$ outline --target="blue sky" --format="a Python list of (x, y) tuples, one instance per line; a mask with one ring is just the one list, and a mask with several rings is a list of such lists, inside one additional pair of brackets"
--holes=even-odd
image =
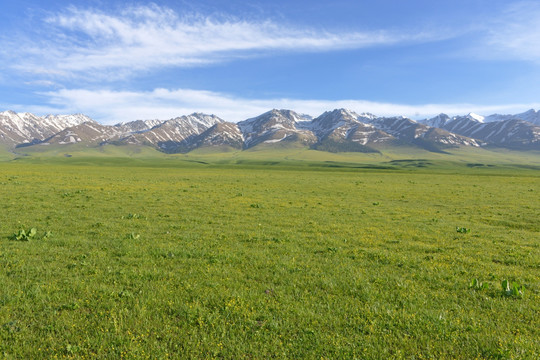
[(257, 115), (272, 108), (286, 108), (316, 116), (326, 110), (343, 107), (384, 116), (403, 115), (418, 119), (444, 112), (453, 115), (475, 112), (482, 114), (523, 112), (540, 104), (540, 1), (465, 0), (290, 1), (224, 1), (210, 0), (188, 1), (107, 1), (101, 0), (69, 1), (3, 0), (0, 6), (3, 17), (0, 23), (0, 110), (28, 111), (41, 115), (52, 113), (84, 113), (103, 123), (157, 118), (166, 119), (198, 111), (215, 114), (228, 121), (237, 121)]

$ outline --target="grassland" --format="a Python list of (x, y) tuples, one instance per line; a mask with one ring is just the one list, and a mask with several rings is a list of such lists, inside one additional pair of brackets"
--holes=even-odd
[[(0, 351), (4, 358), (212, 358), (445, 359), (536, 359), (540, 357), (540, 177), (537, 153), (518, 164), (514, 152), (478, 153), (474, 161), (460, 149), (450, 158), (437, 154), (416, 158), (415, 154), (331, 154), (317, 162), (317, 152), (284, 150), (273, 155), (260, 151), (220, 154), (205, 152), (174, 156), (114, 152), (102, 155), (71, 152), (73, 157), (32, 155), (0, 163)], [(522, 296), (504, 296), (500, 284), (505, 278), (526, 288)], [(37, 228), (37, 235), (26, 242), (9, 239), (21, 229)], [(470, 288), (473, 278), (482, 282), (486, 287)], [(471, 229), (469, 233), (456, 232), (456, 227)]]

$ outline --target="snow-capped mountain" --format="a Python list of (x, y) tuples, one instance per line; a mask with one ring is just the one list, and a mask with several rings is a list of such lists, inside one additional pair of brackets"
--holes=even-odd
[(479, 122), (485, 122), (486, 118), (484, 116), (476, 114), (472, 112), (465, 116), (471, 119), (473, 119)]
[(383, 142), (394, 139), (394, 137), (370, 124), (365, 123), (376, 118), (374, 115), (366, 113), (359, 115), (350, 110), (344, 109), (334, 109), (336, 110), (326, 112), (314, 119), (309, 127), (316, 135), (321, 142), (327, 139), (335, 141), (352, 141), (364, 145), (371, 143)]
[(256, 117), (239, 122), (238, 126), (244, 137), (244, 147), (249, 148), (261, 143), (266, 143), (271, 144), (286, 141), (290, 142), (295, 141), (308, 145), (315, 143), (317, 139), (311, 131), (303, 128), (308, 120), (304, 117), (291, 110), (280, 110), (274, 109)]
[[(390, 117), (374, 118), (367, 120), (377, 128), (386, 132), (403, 141), (414, 143), (423, 147), (433, 144), (445, 146), (461, 146), (461, 145), (478, 147), (480, 144), (477, 140), (463, 136), (435, 127), (425, 125), (408, 118), (400, 116), (401, 117)], [(436, 121), (444, 121), (440, 114)]]
[(420, 123), (433, 127), (440, 128), (444, 128), (445, 125), (453, 119), (449, 117), (449, 116), (443, 113), (442, 113), (434, 117), (433, 118), (419, 121)]
[(214, 125), (224, 121), (215, 115), (208, 115), (200, 113), (194, 113), (192, 114), (179, 117), (165, 121), (154, 126), (146, 131), (137, 131), (127, 136), (121, 140), (122, 143), (153, 146), (165, 152), (177, 152), (179, 149), (189, 147), (190, 141), (198, 135), (202, 133)]
[(144, 132), (149, 130), (164, 123), (164, 121), (155, 119), (156, 120), (137, 120), (129, 122), (116, 124), (115, 127), (119, 128), (122, 131), (126, 133), (133, 133)]
[(358, 120), (359, 115), (347, 109), (336, 109), (334, 110), (325, 112), (313, 120), (308, 128), (316, 134), (319, 139), (323, 139), (332, 134), (336, 137), (345, 138), (347, 131), (361, 123)]
[(243, 136), (237, 124), (228, 122), (221, 122), (214, 125), (193, 139), (188, 147), (190, 150), (202, 147), (227, 146), (238, 149), (243, 149), (244, 140)]
[(88, 146), (132, 144), (150, 146), (165, 152), (185, 152), (201, 147), (220, 146), (245, 149), (264, 144), (271, 146), (283, 144), (293, 144), (328, 151), (375, 151), (382, 146), (392, 146), (411, 145), (431, 151), (441, 151), (447, 147), (491, 145), (523, 149), (540, 149), (540, 126), (534, 124), (540, 116), (540, 112), (532, 110), (516, 115), (491, 115), (486, 117), (472, 113), (467, 115), (450, 117), (444, 114), (418, 122), (405, 117), (380, 117), (367, 113), (358, 114), (351, 110), (341, 109), (326, 112), (315, 118), (288, 110), (274, 110), (237, 123), (229, 123), (214, 115), (195, 113), (167, 120), (141, 120), (113, 125), (102, 125), (84, 115), (49, 115), (41, 117), (28, 113), (18, 113), (6, 111), (0, 113), (0, 144), (12, 148), (18, 146), (41, 146), (81, 144)]
[(46, 139), (39, 144), (44, 146), (54, 144), (63, 145), (81, 143), (87, 145), (98, 145), (118, 139), (125, 135), (123, 131), (115, 126), (106, 126), (99, 124), (96, 122), (84, 122), (84, 123), (71, 127), (69, 127)]
[(526, 121), (535, 125), (540, 126), (540, 112), (533, 109), (531, 109), (523, 113), (512, 115), (504, 115), (496, 114), (490, 115), (484, 118), (484, 122), (490, 122), (507, 120), (516, 119)]
[(529, 122), (517, 119), (512, 119), (508, 120), (485, 123), (481, 126), (476, 126), (470, 129), (471, 136), (478, 138), (488, 143), (515, 148), (535, 148), (540, 150), (540, 126), (535, 126)]
[(434, 118), (418, 121), (422, 124), (443, 129), (454, 132), (459, 133), (457, 130), (466, 128), (472, 125), (483, 124), (485, 117), (474, 114), (472, 117), (471, 114), (464, 116), (456, 116), (452, 118), (445, 114), (440, 114)]
[(477, 117), (465, 116), (456, 116), (451, 118), (445, 114), (441, 114), (436, 117), (424, 121), (422, 123), (443, 129), (453, 133), (458, 134), (479, 140), (486, 144), (490, 144), (515, 148), (540, 148), (540, 126), (537, 126), (530, 122), (519, 119), (518, 115), (514, 116), (507, 116), (493, 115), (483, 118), (484, 121), (489, 118), (491, 120), (498, 118), (503, 120), (484, 122), (480, 121)]
[(75, 126), (87, 122), (95, 122), (87, 116), (81, 114), (69, 115), (48, 115), (44, 117), (40, 117), (30, 113), (16, 113), (12, 111), (5, 111), (0, 113), (0, 142), (10, 145), (15, 145), (27, 143), (34, 143), (42, 141), (51, 136), (68, 127)]
[(320, 148), (317, 144), (330, 144), (333, 149), (338, 148), (359, 151), (366, 151), (365, 146), (386, 143), (399, 139), (401, 143), (406, 142), (431, 150), (435, 149), (440, 150), (436, 146), (480, 146), (479, 142), (461, 135), (453, 134), (445, 130), (433, 128), (403, 117), (383, 118), (368, 113), (358, 114), (348, 109), (336, 109), (325, 113), (310, 121), (298, 121), (298, 114), (289, 110), (273, 110), (256, 117), (237, 123), (244, 136), (244, 147), (251, 147), (261, 143), (276, 143), (287, 140), (301, 140), (305, 144), (312, 145), (316, 148)]

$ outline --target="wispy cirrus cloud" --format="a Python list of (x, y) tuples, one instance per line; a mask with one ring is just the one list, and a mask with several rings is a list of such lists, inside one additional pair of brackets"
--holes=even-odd
[(487, 115), (495, 113), (517, 113), (532, 108), (540, 108), (540, 103), (530, 104), (512, 104), (490, 105), (466, 104), (428, 104), (412, 105), (377, 102), (362, 100), (341, 100), (293, 99), (280, 98), (270, 99), (249, 99), (216, 92), (188, 89), (157, 89), (141, 92), (101, 90), (95, 91), (80, 89), (62, 90), (44, 93), (49, 99), (50, 106), (31, 108), (25, 107), (26, 111), (32, 111), (40, 114), (51, 113), (69, 113), (82, 112), (106, 124), (143, 119), (167, 119), (195, 112), (214, 114), (226, 120), (235, 122), (259, 115), (273, 108), (291, 109), (301, 113), (317, 116), (326, 111), (338, 108), (346, 108), (359, 112), (369, 112), (381, 116), (393, 116), (402, 115), (417, 119), (433, 116), (442, 112), (451, 115), (465, 114), (471, 112)]
[(46, 77), (95, 77), (100, 80), (126, 77), (138, 71), (152, 70), (167, 67), (181, 67), (200, 66), (247, 56), (260, 56), (268, 52), (282, 51), (289, 52), (321, 52), (342, 49), (361, 48), (390, 45), (398, 43), (431, 41), (444, 35), (424, 32), (408, 33), (392, 33), (384, 30), (360, 32), (337, 32), (291, 26), (270, 21), (243, 20), (225, 16), (220, 18), (193, 14), (181, 15), (170, 9), (153, 5), (126, 8), (118, 13), (106, 13), (100, 10), (71, 7), (60, 13), (48, 15), (40, 26), (47, 26), (40, 33), (48, 32), (46, 37), (14, 40), (25, 45), (12, 48), (18, 60), (14, 65), (17, 70), (36, 74)]
[(102, 81), (124, 79), (142, 71), (151, 71), (165, 68), (201, 66), (246, 57), (272, 55), (276, 52), (325, 52), (346, 49), (354, 49), (431, 42), (460, 37), (464, 42), (462, 56), (468, 56), (472, 52), (483, 58), (540, 61), (540, 4), (536, 1), (513, 2), (491, 17), (475, 24), (461, 25), (453, 29), (447, 27), (422, 31), (402, 29), (398, 30), (337, 31), (280, 23), (270, 20), (248, 20), (230, 16), (207, 16), (193, 13), (181, 14), (171, 9), (153, 4), (141, 6), (131, 6), (117, 12), (111, 12), (90, 8), (69, 7), (62, 11), (46, 15), (23, 35), (6, 34), (0, 36), (0, 66), (45, 79), (78, 79)]
[(540, 62), (540, 3), (537, 1), (523, 1), (508, 5), (501, 13), (491, 19), (487, 19), (483, 25), (484, 29), (483, 46), (480, 46), (478, 50), (482, 52), (484, 57), (493, 58), (513, 59)]

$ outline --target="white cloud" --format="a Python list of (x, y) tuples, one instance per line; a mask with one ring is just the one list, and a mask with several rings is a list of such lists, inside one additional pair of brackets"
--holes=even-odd
[(406, 42), (429, 41), (441, 36), (429, 33), (392, 33), (385, 31), (355, 32), (335, 32), (295, 27), (268, 21), (250, 21), (227, 17), (215, 18), (198, 15), (181, 16), (170, 9), (151, 5), (127, 8), (120, 13), (111, 14), (100, 11), (71, 7), (63, 12), (49, 16), (46, 20), (48, 34), (46, 38), (27, 40), (23, 46), (14, 47), (18, 60), (14, 65), (17, 70), (51, 76), (75, 76), (96, 77), (101, 80), (113, 77), (121, 78), (138, 71), (167, 67), (188, 67), (229, 60), (237, 57), (259, 55), (269, 51), (326, 51), (340, 49), (368, 47)]
[(34, 80), (32, 81), (27, 81), (23, 84), (30, 85), (34, 85), (44, 87), (53, 87), (58, 85), (55, 82), (47, 80)]
[(485, 46), (481, 46), (481, 51), (485, 52), (484, 56), (490, 57), (536, 61), (540, 61), (540, 3), (537, 1), (524, 1), (509, 5), (503, 13), (493, 19), (485, 21), (487, 35), (485, 41)]
[(161, 89), (145, 92), (114, 91), (106, 90), (94, 91), (78, 89), (69, 90), (65, 89), (59, 91), (44, 93), (50, 100), (51, 107), (28, 108), (24, 110), (40, 113), (84, 113), (105, 124), (109, 124), (140, 119), (168, 119), (196, 112), (214, 114), (226, 120), (235, 122), (259, 115), (273, 108), (288, 109), (316, 116), (326, 111), (338, 108), (348, 108), (359, 113), (368, 112), (381, 116), (392, 116), (401, 115), (417, 119), (433, 116), (442, 112), (451, 115), (465, 114), (473, 112), (485, 115), (496, 113), (518, 113), (533, 108), (539, 108), (540, 104), (481, 105), (467, 104), (434, 104), (414, 105), (382, 103), (360, 100), (337, 100), (265, 99), (246, 99), (215, 92), (186, 89), (169, 90)]

